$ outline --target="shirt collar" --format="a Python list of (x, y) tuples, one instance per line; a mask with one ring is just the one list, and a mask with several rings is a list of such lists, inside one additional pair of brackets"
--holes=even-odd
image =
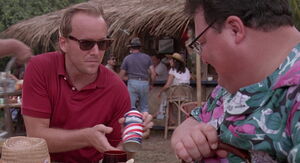
[(58, 67), (58, 75), (66, 77), (64, 76), (66, 76), (65, 63), (65, 55), (61, 53), (58, 54), (60, 54), (58, 60), (58, 64), (59, 62)]
[(279, 75), (278, 79), (274, 85), (273, 88), (274, 89), (287, 86), (299, 85), (300, 83), (300, 43), (294, 47), (287, 58), (284, 62), (279, 68), (279, 72), (278, 75)]

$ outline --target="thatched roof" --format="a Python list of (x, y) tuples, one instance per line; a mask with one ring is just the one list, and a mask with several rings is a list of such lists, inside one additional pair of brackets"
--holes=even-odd
[[(185, 0), (94, 0), (92, 1), (96, 6), (100, 3), (103, 7), (105, 14), (105, 18), (110, 26), (109, 31), (111, 37), (115, 39), (112, 50), (115, 54), (124, 55), (124, 51), (126, 51), (126, 45), (133, 36), (138, 36), (144, 39), (148, 36), (158, 37), (163, 36), (168, 36), (179, 39), (182, 33), (189, 23), (190, 19), (183, 11)], [(49, 51), (50, 48), (56, 46), (58, 26), (63, 10), (62, 10), (25, 20), (13, 25), (1, 33), (1, 38), (16, 38), (24, 42), (34, 49), (42, 48), (43, 52)]]

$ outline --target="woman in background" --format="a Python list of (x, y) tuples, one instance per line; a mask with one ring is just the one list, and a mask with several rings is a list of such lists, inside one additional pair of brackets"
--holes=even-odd
[[(189, 85), (190, 83), (190, 79), (191, 77), (190, 72), (185, 65), (185, 62), (181, 54), (177, 53), (173, 53), (172, 55), (167, 55), (168, 59), (169, 57), (170, 68), (168, 78), (166, 83), (160, 91), (158, 95), (159, 99), (161, 97), (162, 93), (168, 90), (167, 96), (169, 96), (169, 94), (168, 93), (172, 91), (172, 86), (185, 85)], [(171, 126), (175, 124), (175, 118), (173, 106), (169, 104), (169, 114), (170, 112), (169, 119), (169, 123)], [(168, 99), (164, 99), (165, 101)]]

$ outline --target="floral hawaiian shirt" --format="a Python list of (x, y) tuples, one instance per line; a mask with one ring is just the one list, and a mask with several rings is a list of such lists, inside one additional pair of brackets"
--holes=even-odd
[[(220, 86), (216, 87), (207, 102), (203, 107), (195, 108), (192, 112), (193, 117), (199, 121), (211, 124), (219, 130), (219, 139), (223, 142), (248, 151), (251, 153), (251, 162), (300, 162), (300, 42), (290, 53), (284, 62), (269, 76), (262, 81), (252, 85), (239, 89), (237, 93), (231, 94)], [(204, 160), (204, 162), (243, 162), (245, 161), (241, 158), (231, 153), (224, 159), (213, 158)]]

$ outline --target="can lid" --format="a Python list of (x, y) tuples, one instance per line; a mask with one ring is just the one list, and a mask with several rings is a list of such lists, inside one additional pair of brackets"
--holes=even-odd
[(123, 146), (124, 150), (130, 152), (137, 152), (141, 150), (142, 146), (141, 144), (135, 141), (131, 141), (129, 140), (125, 142), (124, 141)]

